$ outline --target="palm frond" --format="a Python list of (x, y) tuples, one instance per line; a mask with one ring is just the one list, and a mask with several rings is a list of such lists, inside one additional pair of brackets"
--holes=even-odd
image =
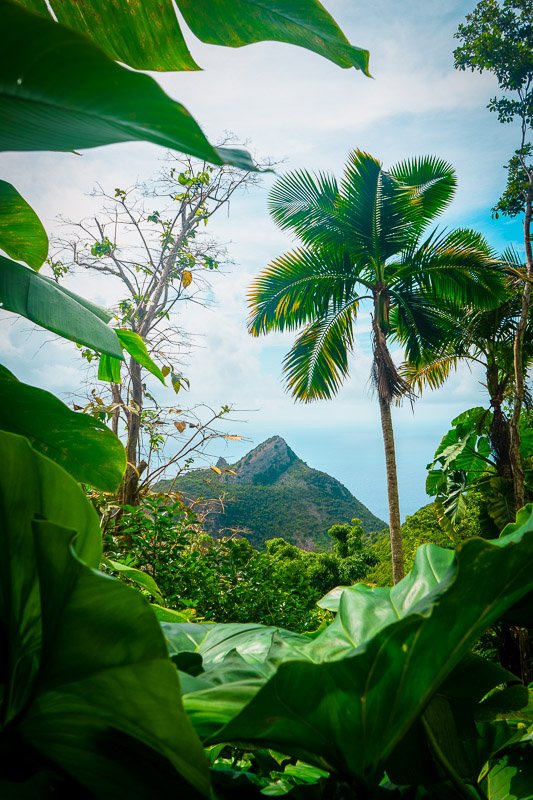
[(457, 181), (453, 166), (444, 160), (431, 156), (426, 156), (402, 161), (390, 169), (390, 174), (405, 191), (405, 197), (407, 201), (406, 210), (411, 222), (417, 229), (419, 233), (449, 205), (455, 193)]
[(301, 401), (308, 402), (318, 399), (328, 399), (335, 395), (348, 373), (348, 356), (353, 347), (353, 325), (357, 315), (358, 300), (354, 299), (339, 310), (332, 310), (307, 326), (298, 337), (283, 362), (283, 369), (287, 379), (287, 385), (293, 396)]
[(431, 293), (420, 290), (414, 281), (396, 282), (390, 292), (393, 303), (390, 316), (390, 320), (393, 338), (400, 342), (404, 348), (407, 360), (419, 366), (450, 350), (467, 353), (459, 325), (457, 309), (451, 309), (442, 303), (436, 303)]
[(467, 229), (457, 229), (449, 233), (433, 231), (427, 239), (413, 251), (406, 251), (394, 277), (395, 281), (413, 280), (418, 285), (421, 291), (430, 292), (436, 301), (462, 308), (471, 306), (478, 309), (492, 309), (506, 296), (501, 261), (495, 257), (484, 238), (477, 232)]
[(421, 395), (425, 387), (435, 390), (442, 387), (452, 372), (456, 370), (463, 356), (453, 355), (447, 355), (435, 358), (431, 363), (421, 366), (417, 366), (409, 362), (404, 362), (400, 367), (399, 371), (403, 378)]
[(249, 332), (256, 336), (272, 330), (294, 330), (327, 313), (331, 308), (337, 309), (354, 296), (358, 276), (345, 254), (340, 251), (318, 252), (300, 249), (288, 253), (273, 261), (253, 282), (248, 293), (250, 313), (249, 322)]
[(347, 163), (342, 181), (338, 211), (339, 220), (343, 226), (345, 245), (356, 258), (363, 256), (372, 261), (377, 269), (389, 258), (398, 253), (412, 241), (412, 233), (409, 221), (403, 212), (404, 201), (402, 192), (398, 190), (398, 184), (382, 167), (379, 161), (364, 152), (357, 150), (349, 154)]
[(316, 175), (301, 170), (289, 173), (277, 180), (270, 192), (268, 205), (271, 215), (281, 228), (293, 230), (306, 243), (339, 241), (338, 224), (335, 213), (338, 196), (338, 186), (334, 176), (323, 173)]

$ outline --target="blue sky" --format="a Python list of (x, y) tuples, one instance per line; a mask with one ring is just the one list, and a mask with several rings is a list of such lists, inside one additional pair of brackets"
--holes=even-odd
[[(352, 43), (370, 49), (372, 81), (353, 71), (345, 71), (304, 50), (270, 42), (236, 50), (201, 45), (189, 36), (191, 50), (205, 71), (157, 76), (166, 91), (189, 108), (213, 140), (230, 129), (259, 155), (282, 162), (279, 173), (298, 167), (340, 172), (348, 151), (359, 146), (388, 164), (415, 155), (434, 154), (455, 164), (459, 183), (456, 199), (442, 220), (442, 225), (476, 227), (499, 249), (512, 242), (520, 250), (520, 222), (491, 219), (490, 210), (505, 186), (503, 165), (516, 145), (517, 130), (500, 124), (485, 108), (496, 89), (492, 78), (453, 70), (453, 32), (475, 3), (430, 0), (399, 3), (395, 0), (355, 3), (350, 0), (324, 0)], [(184, 369), (192, 384), (188, 403), (233, 404), (239, 411), (232, 431), (247, 438), (213, 449), (212, 456), (224, 455), (230, 462), (270, 435), (280, 434), (307, 464), (336, 476), (377, 515), (387, 517), (383, 455), (378, 412), (368, 382), (370, 359), (368, 320), (361, 316), (350, 379), (334, 401), (296, 406), (283, 390), (280, 364), (292, 338), (284, 334), (254, 340), (246, 334), (245, 293), (252, 277), (273, 258), (291, 247), (291, 238), (277, 230), (267, 213), (267, 193), (274, 177), (266, 176), (261, 187), (231, 202), (231, 213), (213, 221), (211, 232), (227, 244), (233, 265), (213, 282), (213, 308), (184, 310), (179, 324), (198, 334), (198, 345)], [(125, 144), (74, 154), (3, 154), (1, 175), (15, 184), (40, 215), (50, 235), (58, 232), (57, 214), (79, 219), (96, 211), (95, 200), (87, 195), (97, 181), (108, 188), (131, 185), (156, 173), (163, 150), (146, 144)], [(394, 410), (402, 516), (412, 513), (425, 502), (425, 467), (454, 414), (486, 400), (479, 376), (464, 368), (439, 393), (428, 393), (413, 406)], [(79, 363), (75, 348), (4, 314), (0, 321), (0, 340), (6, 364), (21, 378), (67, 397), (81, 385)], [(77, 291), (104, 305), (113, 301), (113, 287), (82, 275), (70, 284)], [(172, 404), (170, 388), (159, 398)]]

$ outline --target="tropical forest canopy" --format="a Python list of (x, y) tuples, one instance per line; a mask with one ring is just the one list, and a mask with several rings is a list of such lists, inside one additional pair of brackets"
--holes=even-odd
[[(507, 181), (500, 196), (486, 202), (496, 224), (501, 218), (520, 222), (520, 239), (502, 249), (471, 219), (443, 226), (457, 199), (458, 172), (446, 154), (406, 152), (388, 162), (353, 141), (336, 171), (309, 163), (296, 169), (256, 155), (229, 134), (214, 140), (154, 74), (199, 70), (192, 38), (225, 49), (275, 41), (310, 50), (333, 89), (346, 75), (371, 87), (369, 51), (352, 43), (318, 0), (215, 0), (169, 3), (2, 2), (0, 12), (5, 37), (0, 70), (0, 145), (5, 152), (65, 154), (75, 173), (79, 151), (142, 141), (169, 149), (158, 174), (117, 187), (97, 178), (94, 214), (79, 220), (65, 206), (59, 232), (53, 235), (15, 181), (0, 179), (0, 299), (5, 319), (43, 330), (76, 357), (69, 401), (25, 379), (25, 367), (7, 354), (0, 369), (0, 533), (3, 557), (0, 562), (0, 795), (13, 798), (208, 797), (378, 798), (525, 799), (532, 796), (533, 421), (528, 377), (531, 364), (533, 37), (531, 0), (483, 0), (468, 11), (448, 44), (458, 72), (488, 73), (498, 93), (484, 104), (516, 138), (501, 158)], [(278, 435), (235, 463), (212, 455), (244, 438), (234, 430), (240, 412), (225, 401), (189, 403), (194, 382), (186, 368), (195, 357), (194, 311), (212, 304), (214, 280), (228, 269), (231, 247), (209, 231), (263, 182), (271, 184), (263, 214), (291, 239), (261, 265), (237, 301), (251, 337), (276, 341), (285, 388), (301, 409), (322, 400), (333, 424), (343, 388), (362, 376), (372, 389), (377, 448), (382, 448), (387, 527), (330, 475), (308, 468)], [(413, 406), (430, 390), (444, 395), (453, 375), (471, 367), (482, 379), (482, 400), (441, 423), (441, 439), (427, 467), (426, 491), (433, 501), (402, 522), (396, 423), (401, 404)], [(234, 386), (254, 381), (254, 363), (240, 364), (238, 349), (215, 339), (206, 350), (206, 381), (229, 362)], [(240, 521), (226, 531), (214, 513), (238, 487), (241, 507), (259, 516), (262, 535), (255, 540)], [(301, 123), (292, 136), (312, 141), (314, 126)]]

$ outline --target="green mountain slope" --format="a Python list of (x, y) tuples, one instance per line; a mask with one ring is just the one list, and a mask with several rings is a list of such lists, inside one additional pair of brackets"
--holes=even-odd
[(368, 533), (385, 528), (385, 523), (374, 515), (337, 480), (325, 473), (308, 467), (291, 449), (281, 437), (274, 436), (256, 447), (231, 467), (221, 458), (217, 464), (221, 470), (232, 469), (217, 476), (211, 469), (196, 471), (172, 481), (161, 482), (157, 488), (162, 491), (171, 489), (182, 494), (187, 503), (195, 502), (200, 511), (207, 512), (205, 526), (213, 536), (228, 535), (235, 530), (245, 534), (255, 547), (261, 547), (267, 539), (279, 537), (308, 550), (325, 548), (331, 544), (326, 530), (334, 523), (350, 521), (354, 517), (361, 519), (364, 530)]

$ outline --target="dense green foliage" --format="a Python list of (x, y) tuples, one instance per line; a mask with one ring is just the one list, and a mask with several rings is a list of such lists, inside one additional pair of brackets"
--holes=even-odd
[[(465, 411), (452, 421), (452, 426), (443, 438), (435, 453), (434, 459), (428, 466), (426, 489), (429, 495), (436, 497), (436, 505), (441, 525), (449, 531), (462, 520), (466, 510), (467, 497), (473, 493), (478, 496), (482, 518), (482, 529), (486, 535), (497, 536), (507, 523), (514, 519), (513, 481), (510, 475), (502, 475), (498, 468), (498, 453), (494, 444), (494, 410), (477, 407)], [(532, 464), (533, 429), (531, 425), (531, 412), (523, 412), (521, 420), (521, 454), (525, 472), (524, 490), (529, 497), (533, 487)]]
[[(412, 568), (418, 548), (425, 544), (434, 544), (447, 549), (453, 549), (462, 542), (471, 537), (483, 535), (479, 520), (480, 515), (479, 498), (473, 493), (468, 501), (461, 522), (452, 528), (442, 529), (437, 508), (433, 503), (423, 507), (414, 514), (407, 517), (401, 528), (406, 566), (408, 570)], [(389, 586), (392, 582), (392, 573), (390, 559), (390, 544), (386, 532), (371, 545), (371, 551), (378, 560), (377, 565), (369, 571), (366, 580), (379, 586)]]
[[(332, 526), (329, 533), (334, 542), (333, 552), (307, 552), (280, 538), (268, 540), (265, 549), (259, 551), (245, 538), (236, 537), (215, 539), (203, 532), (193, 512), (181, 502), (170, 502), (166, 495), (147, 497), (140, 507), (125, 507), (121, 523), (121, 536), (106, 536), (106, 556), (112, 561), (111, 568), (116, 567), (116, 562), (143, 572), (133, 574), (122, 568), (121, 576), (140, 584), (156, 602), (204, 621), (227, 622), (254, 622), (301, 631), (312, 631), (319, 627), (326, 615), (316, 605), (322, 596), (340, 584), (349, 585), (364, 578), (377, 559), (363, 544), (361, 522)], [(155, 585), (149, 586), (139, 580), (143, 573), (155, 581)]]
[[(178, 660), (183, 651), (202, 656), (202, 673), (195, 658), (193, 674), (183, 675), (184, 704), (201, 738), (208, 744), (246, 741), (256, 747), (269, 747), (338, 774), (349, 783), (344, 797), (413, 797), (416, 785), (421, 797), (493, 797), (491, 770), (502, 771), (522, 750), (508, 747), (527, 738), (527, 710), (510, 711), (514, 698), (523, 709), (529, 695), (524, 687), (508, 690), (501, 685), (513, 680), (503, 669), (470, 654), (470, 649), (481, 632), (509, 608), (513, 619), (518, 616), (512, 607), (533, 587), (533, 578), (527, 578), (528, 588), (518, 588), (528, 574), (532, 537), (525, 532), (531, 523), (532, 508), (528, 508), (502, 539), (492, 543), (474, 538), (455, 552), (432, 546), (420, 548), (413, 571), (391, 590), (369, 588), (360, 584), (336, 597), (336, 620), (314, 639), (254, 626), (164, 626), (173, 659)], [(485, 579), (472, 596), (470, 578), (479, 572)], [(517, 770), (506, 771), (507, 787)], [(442, 735), (444, 729), (454, 732), (449, 740)]]
[[(478, 637), (501, 618), (520, 626), (530, 617), (533, 592), (533, 506), (526, 507), (498, 540), (471, 539), (453, 551), (429, 545), (419, 549), (412, 572), (391, 590), (360, 585), (328, 594), (320, 606), (337, 614), (333, 622), (313, 636), (255, 624), (158, 623), (158, 618), (172, 611), (151, 606), (141, 593), (98, 571), (103, 546), (97, 516), (78, 482), (95, 483), (94, 425), (80, 422), (79, 437), (87, 433), (88, 463), (76, 458), (73, 418), (52, 400), (6, 374), (2, 378), (14, 404), (27, 402), (0, 425), (0, 547), (0, 796), (8, 798), (72, 798), (235, 797), (244, 783), (243, 797), (288, 793), (302, 798), (486, 798), (527, 797), (531, 780), (531, 694), (511, 673), (471, 653)], [(0, 147), (60, 150), (140, 137), (184, 147), (214, 160), (250, 163), (243, 153), (215, 152), (186, 112), (162, 93), (150, 78), (115, 65), (109, 54), (133, 65), (194, 67), (175, 22), (160, 55), (146, 26), (169, 11), (168, 4), (98, 3), (99, 14), (88, 13), (95, 4), (50, 2), (59, 18), (82, 34), (50, 21), (48, 5), (30, 0), (26, 4), (43, 18), (7, 1), (0, 4), (0, 16), (7, 34), (0, 61)], [(202, 6), (179, 0), (177, 4), (194, 32), (206, 41), (236, 46), (270, 37), (308, 46), (344, 66), (366, 67), (366, 53), (350, 46), (319, 2), (207, 0)], [(35, 274), (37, 240), (14, 244), (28, 267), (0, 258), (0, 298), (5, 308), (112, 357), (121, 358), (122, 347), (144, 359), (138, 340), (121, 341), (103, 311)], [(140, 528), (124, 526), (123, 545), (140, 544), (152, 524), (157, 542), (146, 542), (160, 578), (165, 579), (164, 566), (182, 549), (191, 518), (185, 508), (152, 506)], [(334, 528), (334, 558), (349, 566), (345, 578), (353, 580), (363, 537), (358, 524)], [(270, 545), (270, 558), (301, 566), (319, 558), (278, 541)], [(45, 428), (53, 422), (63, 445), (54, 460), (43, 453), (52, 443), (36, 429), (35, 416)], [(17, 196), (7, 206), (7, 223), (35, 225)], [(100, 458), (121, 467), (117, 451), (103, 445)], [(174, 523), (181, 508), (182, 526)]]

